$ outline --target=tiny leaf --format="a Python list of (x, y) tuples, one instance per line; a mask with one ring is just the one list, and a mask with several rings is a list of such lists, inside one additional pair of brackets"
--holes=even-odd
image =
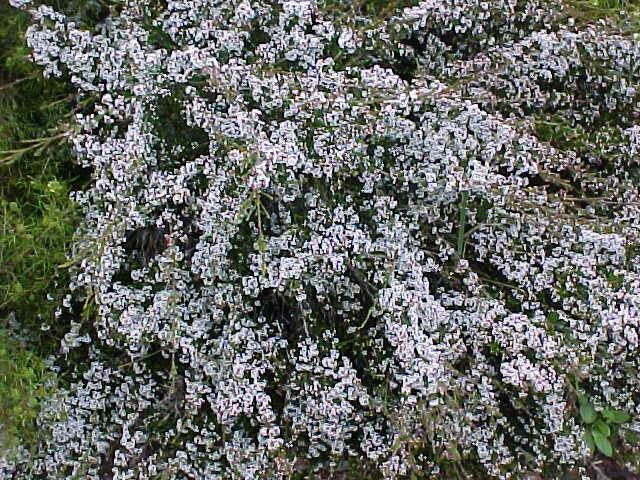
[(592, 430), (592, 434), (594, 442), (598, 450), (604, 455), (610, 457), (613, 455), (613, 448), (608, 438), (601, 433), (597, 430)]
[(605, 408), (602, 413), (604, 417), (608, 422), (613, 423), (620, 424), (628, 422), (631, 420), (631, 416), (626, 412), (620, 410), (616, 410)]
[(611, 434), (611, 430), (608, 424), (601, 419), (597, 419), (593, 425), (593, 430), (597, 431), (606, 437), (609, 437)]
[(586, 402), (581, 402), (580, 409), (580, 415), (582, 419), (585, 423), (589, 424), (593, 423), (596, 419), (597, 415), (595, 410), (591, 404), (585, 401)]
[(584, 438), (585, 442), (593, 452), (596, 448), (595, 443), (589, 427), (585, 431)]

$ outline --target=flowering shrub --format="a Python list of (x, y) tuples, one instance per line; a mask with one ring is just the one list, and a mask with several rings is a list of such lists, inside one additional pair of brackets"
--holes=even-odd
[(640, 453), (632, 431), (640, 429), (639, 325), (640, 287), (639, 43), (634, 39), (613, 33), (605, 24), (575, 26), (560, 4), (541, 0), (454, 0), (396, 1), (392, 7), (340, 0), (191, 0), (114, 2), (95, 22), (79, 23), (63, 12), (25, 0), (11, 0), (34, 16), (27, 40), (45, 75), (66, 77), (90, 106), (77, 115), (71, 138), (80, 164), (93, 170), (92, 186), (73, 195), (85, 218), (75, 246), (72, 289), (57, 313), (71, 323), (56, 368), (66, 383), (42, 410), (42, 445), (20, 464), (7, 466), (37, 478), (138, 478), (249, 479), (325, 477), (351, 469), (366, 478), (517, 478), (533, 470), (555, 479), (570, 471), (582, 473), (594, 447), (607, 455)]

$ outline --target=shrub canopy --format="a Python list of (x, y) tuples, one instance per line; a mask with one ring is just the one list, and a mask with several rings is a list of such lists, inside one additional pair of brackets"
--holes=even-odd
[(93, 19), (23, 0), (10, 0), (34, 16), (27, 41), (44, 74), (66, 78), (86, 101), (71, 137), (79, 164), (93, 170), (91, 187), (73, 195), (84, 216), (73, 253), (71, 290), (58, 313), (70, 325), (56, 367), (65, 384), (44, 408), (40, 420), (44, 434), (38, 450), (11, 467), (37, 478), (142, 478), (241, 479), (302, 478), (351, 470), (366, 478), (517, 478), (534, 469), (554, 479), (570, 471), (583, 472), (594, 447), (605, 453), (634, 454), (639, 448), (630, 435), (640, 415), (639, 338), (640, 279), (639, 46), (637, 39), (614, 33), (610, 25), (575, 23), (561, 4), (542, 0), (436, 0), (391, 2), (226, 0), (133, 0), (105, 2)]

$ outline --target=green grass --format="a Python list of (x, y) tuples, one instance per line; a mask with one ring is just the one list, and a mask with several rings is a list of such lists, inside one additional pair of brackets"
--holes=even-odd
[(566, 0), (571, 15), (581, 22), (591, 23), (599, 20), (606, 19), (612, 22), (615, 27), (625, 33), (630, 34), (640, 33), (640, 0)]
[(590, 0), (586, 2), (596, 7), (604, 9), (617, 10), (631, 10), (638, 7), (640, 4), (637, 0)]
[(0, 455), (3, 448), (11, 448), (19, 443), (27, 448), (35, 444), (37, 439), (37, 432), (34, 426), (40, 400), (46, 397), (49, 393), (48, 379), (52, 380), (52, 376), (41, 359), (36, 355), (23, 348), (17, 341), (13, 340), (6, 330), (0, 330)]
[[(76, 215), (68, 194), (77, 181), (78, 170), (74, 168), (69, 148), (62, 142), (63, 138), (45, 139), (62, 133), (71, 111), (71, 96), (61, 82), (42, 79), (39, 70), (30, 63), (23, 35), (29, 21), (28, 16), (11, 8), (3, 1), (0, 5), (0, 433), (0, 446), (31, 445), (35, 435), (34, 422), (40, 400), (46, 392), (44, 381), (47, 375), (41, 358), (58, 350), (60, 331), (56, 326), (46, 332), (41, 329), (42, 324), (53, 324), (53, 310), (59, 301), (47, 301), (47, 294), (59, 299), (66, 285), (65, 256), (75, 228)], [(16, 319), (10, 329), (9, 318)], [(24, 338), (26, 342), (17, 342), (16, 337)]]

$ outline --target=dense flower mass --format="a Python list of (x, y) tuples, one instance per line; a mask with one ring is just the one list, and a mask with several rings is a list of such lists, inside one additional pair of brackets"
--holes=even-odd
[(157, 478), (236, 479), (323, 478), (354, 471), (354, 478), (519, 478), (534, 470), (555, 479), (568, 472), (583, 474), (597, 436), (579, 406), (630, 414), (611, 436), (618, 452), (640, 453), (630, 434), (640, 430), (640, 106), (640, 43), (603, 25), (577, 25), (559, 3), (542, 0), (440, 0), (373, 2), (330, 0), (127, 0), (114, 3), (99, 22), (88, 25), (38, 2), (11, 0), (33, 14), (27, 42), (46, 75), (62, 76), (74, 85), (84, 105), (71, 138), (79, 163), (92, 170), (91, 188), (74, 194), (85, 215), (73, 253), (74, 278), (57, 320), (71, 322), (55, 367), (65, 382), (41, 414), (42, 442), (38, 450), (5, 467), (29, 478), (148, 479)]

